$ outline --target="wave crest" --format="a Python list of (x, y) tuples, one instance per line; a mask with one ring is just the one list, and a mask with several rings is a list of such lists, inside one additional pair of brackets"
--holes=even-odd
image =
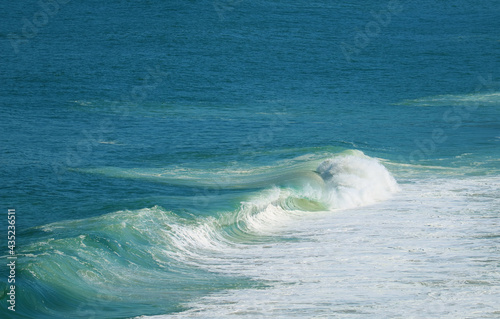
[(323, 161), (318, 167), (316, 171), (322, 178), (325, 182), (324, 201), (330, 204), (330, 209), (340, 209), (351, 208), (369, 204), (389, 198), (391, 194), (399, 190), (398, 184), (394, 178), (384, 166), (376, 159), (365, 156), (362, 152), (351, 155), (340, 156)]

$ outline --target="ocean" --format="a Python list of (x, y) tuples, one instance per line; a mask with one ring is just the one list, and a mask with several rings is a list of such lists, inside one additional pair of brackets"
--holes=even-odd
[(0, 24), (0, 203), (0, 318), (425, 318), (500, 318), (500, 7), (498, 1), (344, 1), (182, 0), (108, 1), (30, 0), (0, 3), (3, 14)]

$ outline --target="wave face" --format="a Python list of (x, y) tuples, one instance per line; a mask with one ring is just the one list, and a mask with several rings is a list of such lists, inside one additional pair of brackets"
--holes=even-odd
[[(293, 233), (294, 225), (313, 216), (313, 212), (325, 212), (371, 204), (388, 198), (399, 189), (396, 181), (382, 164), (358, 151), (348, 151), (324, 160), (315, 160), (288, 168), (278, 167), (277, 172), (267, 168), (265, 174), (261, 174), (259, 184), (266, 180), (275, 182), (265, 189), (248, 193), (235, 210), (217, 212), (208, 216), (182, 217), (174, 212), (158, 206), (136, 210), (119, 211), (98, 217), (74, 221), (58, 222), (30, 230), (32, 237), (37, 239), (20, 251), (20, 263), (26, 265), (22, 269), (22, 281), (18, 283), (20, 303), (33, 303), (32, 309), (20, 309), (23, 315), (41, 318), (56, 318), (70, 315), (78, 317), (93, 316), (102, 317), (139, 315), (182, 311), (182, 302), (214, 291), (247, 288), (257, 288), (269, 281), (250, 275), (240, 275), (237, 271), (247, 259), (249, 249), (258, 245), (298, 240)], [(255, 179), (248, 175), (249, 185), (255, 186)], [(241, 187), (245, 178), (235, 178)]]

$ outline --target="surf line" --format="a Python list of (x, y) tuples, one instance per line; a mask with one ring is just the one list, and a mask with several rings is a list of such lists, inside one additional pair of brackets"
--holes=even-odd
[(8, 235), (7, 233), (8, 244), (7, 242), (9, 254), (7, 258), (9, 262), (8, 261), (7, 265), (9, 269), (8, 283), (10, 284), (7, 295), (7, 301), (10, 305), (8, 309), (15, 312), (16, 286), (15, 287), (16, 267), (16, 263), (17, 257), (15, 254), (16, 239), (15, 234), (16, 226), (15, 228), (16, 218), (16, 213), (15, 209), (8, 209)]

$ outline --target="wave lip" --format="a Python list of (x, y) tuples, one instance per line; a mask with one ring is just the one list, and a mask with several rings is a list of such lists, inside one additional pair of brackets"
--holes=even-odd
[(394, 177), (390, 173), (377, 159), (366, 156), (360, 151), (353, 150), (341, 153), (320, 163), (315, 171), (307, 173), (298, 171), (296, 173), (300, 178), (300, 184), (290, 188), (276, 186), (263, 192), (246, 202), (242, 202), (240, 208), (231, 214), (234, 223), (241, 234), (265, 234), (272, 233), (288, 222), (302, 216), (304, 212), (323, 211), (328, 211), (358, 207), (371, 204), (388, 199), (400, 189)]

